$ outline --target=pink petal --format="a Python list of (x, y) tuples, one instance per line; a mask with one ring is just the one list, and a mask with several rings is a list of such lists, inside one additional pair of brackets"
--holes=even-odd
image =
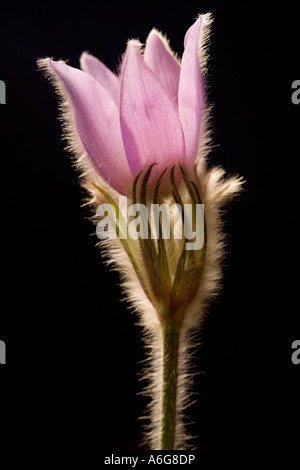
[(120, 81), (118, 76), (116, 75), (99, 60), (95, 57), (83, 51), (80, 60), (81, 69), (96, 79), (103, 87), (109, 95), (115, 102), (117, 104), (119, 103), (120, 85)]
[(45, 58), (44, 65), (50, 73), (63, 87), (64, 97), (70, 105), (72, 113), (71, 120), (74, 120), (77, 132), (87, 153), (95, 168), (105, 180), (109, 182), (113, 187), (122, 192), (126, 192), (127, 187), (132, 178), (128, 165), (124, 149), (120, 130), (118, 109), (116, 105), (103, 88), (94, 78), (84, 72), (67, 65), (63, 61), (56, 62)]
[(129, 165), (133, 174), (135, 174), (146, 165), (156, 162), (161, 162), (162, 166), (167, 166), (177, 161), (183, 160), (185, 153), (185, 148), (183, 132), (177, 111), (162, 86), (145, 64), (140, 52), (140, 44), (136, 41), (129, 41), (122, 68), (121, 77), (120, 115), (121, 129), (126, 153)]
[(173, 55), (165, 38), (157, 31), (154, 28), (150, 33), (147, 39), (144, 55), (144, 59), (145, 63), (155, 75), (160, 82), (177, 108), (178, 102), (178, 92), (180, 73), (180, 65)]
[(202, 38), (202, 19), (201, 15), (198, 19), (186, 33), (185, 42), (185, 48), (182, 56), (178, 103), (179, 103), (179, 114), (184, 133), (186, 145), (186, 155), (187, 159), (196, 160), (199, 140), (201, 121), (204, 105), (204, 98), (203, 81), (198, 56), (198, 51)]

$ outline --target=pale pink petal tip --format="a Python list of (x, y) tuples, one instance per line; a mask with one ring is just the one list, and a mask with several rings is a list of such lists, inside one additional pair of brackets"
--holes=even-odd
[(83, 52), (80, 58), (80, 65), (82, 70), (90, 75), (98, 81), (103, 87), (114, 101), (118, 104), (119, 100), (120, 88), (120, 82), (119, 77), (115, 74), (104, 64), (97, 58), (87, 52)]
[(158, 79), (177, 108), (178, 102), (178, 92), (180, 73), (180, 65), (171, 50), (166, 39), (157, 30), (153, 29), (150, 33), (147, 39), (144, 55), (144, 59), (145, 63)]

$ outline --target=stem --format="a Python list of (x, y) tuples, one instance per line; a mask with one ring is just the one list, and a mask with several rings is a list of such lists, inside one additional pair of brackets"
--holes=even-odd
[(161, 438), (161, 450), (174, 450), (176, 422), (176, 398), (177, 392), (178, 360), (178, 354), (180, 329), (172, 325), (162, 325), (163, 347), (163, 361), (162, 406)]

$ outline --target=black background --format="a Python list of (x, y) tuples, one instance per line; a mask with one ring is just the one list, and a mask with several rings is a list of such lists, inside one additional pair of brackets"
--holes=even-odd
[(118, 275), (105, 267), (100, 252), (95, 246), (97, 239), (86, 208), (82, 207), (83, 193), (68, 155), (63, 149), (55, 95), (47, 80), (37, 71), (36, 59), (48, 56), (69, 60), (70, 65), (77, 67), (81, 51), (88, 50), (115, 71), (129, 38), (138, 38), (143, 42), (154, 25), (168, 35), (172, 49), (182, 55), (184, 35), (198, 13), (212, 12), (214, 17), (211, 39), (208, 81), (208, 97), (213, 106), (214, 147), (210, 155), (210, 164), (221, 164), (228, 173), (238, 173), (246, 178), (245, 191), (229, 208), (226, 215), (228, 253), (224, 270), (224, 287), (218, 300), (212, 306), (200, 335), (202, 346), (197, 352), (196, 369), (203, 372), (196, 381), (198, 400), (191, 410), (198, 450), (249, 448), (252, 452), (277, 446), (290, 451), (297, 443), (297, 424), (299, 420), (299, 367), (291, 363), (291, 342), (300, 338), (298, 280), (298, 243), (299, 139), (300, 107), (291, 103), (291, 83), (300, 77), (298, 14), (295, 2), (285, 2), (278, 8), (262, 10), (262, 6), (243, 2), (194, 1), (188, 2), (87, 2), (12, 3), (1, 10), (0, 51), (0, 79), (6, 82), (7, 104), (0, 107), (1, 129), (1, 296), (0, 339), (7, 343), (7, 366), (1, 369), (1, 406), (2, 428), (9, 444), (17, 448), (23, 444), (32, 449), (58, 449), (135, 450), (141, 442), (139, 417), (145, 406), (145, 400), (137, 395), (141, 387), (138, 378), (143, 352), (135, 317), (121, 300)]

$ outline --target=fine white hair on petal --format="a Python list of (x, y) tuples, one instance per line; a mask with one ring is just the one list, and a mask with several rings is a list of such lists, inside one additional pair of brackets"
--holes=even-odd
[(95, 169), (85, 149), (77, 131), (73, 112), (71, 106), (71, 102), (67, 92), (62, 82), (49, 63), (50, 58), (46, 58), (37, 60), (38, 69), (41, 70), (53, 86), (59, 98), (59, 110), (60, 114), (59, 118), (62, 128), (62, 139), (65, 144), (65, 148), (70, 154), (72, 158), (72, 162), (78, 173), (81, 185), (84, 187), (88, 194), (85, 203), (89, 204), (93, 201), (98, 201), (99, 205), (101, 195), (91, 183), (93, 181), (102, 187), (114, 194), (118, 194), (109, 185), (109, 181), (105, 181)]
[(200, 14), (202, 20), (198, 44), (198, 61), (202, 76), (204, 91), (205, 89), (204, 98), (204, 103), (200, 128), (198, 149), (197, 156), (197, 163), (200, 160), (205, 160), (211, 149), (211, 128), (210, 124), (211, 116), (211, 105), (208, 104), (207, 99), (207, 85), (206, 81), (207, 67), (209, 55), (208, 50), (210, 42), (210, 35), (213, 18), (212, 13)]
[(180, 66), (181, 60), (181, 59), (177, 53), (173, 51), (170, 45), (170, 41), (167, 36), (162, 32), (156, 28), (152, 28), (146, 40), (146, 46), (147, 44), (148, 37), (149, 39), (151, 35), (156, 34), (161, 40), (165, 46), (170, 55), (173, 56)]

